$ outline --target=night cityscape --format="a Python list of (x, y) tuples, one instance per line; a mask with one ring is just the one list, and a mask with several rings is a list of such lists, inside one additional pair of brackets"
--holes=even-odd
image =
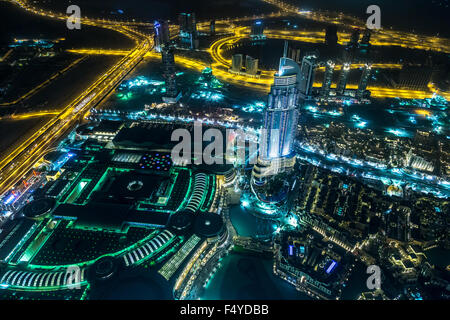
[[(243, 0), (192, 1), (84, 0), (0, 0), (1, 31), (0, 36), (0, 300), (265, 300), (331, 300), (450, 300), (450, 56), (449, 1), (349, 1)], [(216, 316), (191, 305), (177, 314)], [(252, 305), (252, 315), (269, 313), (267, 303)], [(224, 306), (217, 313), (243, 314)]]

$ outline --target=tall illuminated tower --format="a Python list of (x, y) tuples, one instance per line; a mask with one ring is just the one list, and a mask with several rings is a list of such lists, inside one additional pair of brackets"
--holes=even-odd
[(324, 77), (321, 90), (321, 95), (327, 97), (329, 94), (332, 81), (333, 73), (335, 65), (334, 61), (328, 60), (326, 64), (325, 69)]
[(176, 103), (181, 97), (181, 92), (178, 92), (176, 82), (176, 73), (174, 57), (174, 52), (173, 48), (170, 44), (166, 44), (161, 47), (162, 56), (163, 72), (163, 76), (165, 80), (165, 87), (166, 91), (163, 97), (163, 101), (167, 103)]
[(179, 20), (180, 34), (180, 38), (181, 44), (186, 45), (190, 47), (190, 49), (198, 49), (198, 41), (197, 26), (196, 22), (195, 13), (181, 13), (178, 18)]
[(257, 39), (261, 39), (265, 38), (264, 33), (264, 26), (262, 22), (263, 21), (258, 20), (253, 23), (251, 27), (251, 32), (250, 37), (253, 38)]
[(299, 65), (291, 59), (284, 57), (280, 59), (279, 71), (274, 75), (274, 81), (269, 94), (264, 116), (264, 126), (261, 135), (260, 140), (258, 161), (253, 170), (253, 182), (257, 185), (263, 185), (267, 177), (275, 175), (293, 167), (295, 163), (295, 158), (293, 152), (293, 143), (297, 128), (299, 96), (299, 80), (301, 71)]
[(361, 98), (363, 97), (367, 87), (370, 76), (372, 66), (370, 63), (366, 63), (363, 70), (358, 86), (358, 88), (356, 92), (356, 96), (357, 98)]
[(344, 95), (345, 90), (347, 82), (348, 76), (350, 69), (350, 63), (344, 63), (341, 70), (339, 77), (339, 79), (336, 90), (336, 94), (339, 95)]
[(154, 24), (154, 29), (155, 33), (154, 37), (155, 49), (156, 52), (161, 52), (162, 47), (170, 42), (170, 37), (168, 21), (161, 20), (159, 21), (155, 21)]
[(299, 79), (296, 80), (299, 82), (299, 93), (301, 98), (308, 98), (312, 96), (312, 91), (314, 80), (316, 64), (317, 56), (316, 54), (311, 53), (305, 55), (302, 60), (300, 71)]

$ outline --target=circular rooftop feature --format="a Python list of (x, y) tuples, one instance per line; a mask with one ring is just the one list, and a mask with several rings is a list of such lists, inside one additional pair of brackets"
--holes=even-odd
[(195, 224), (194, 228), (197, 235), (209, 238), (214, 237), (219, 235), (223, 232), (224, 228), (224, 223), (222, 218), (219, 214), (207, 212), (205, 213), (200, 213), (200, 211), (195, 219)]
[(99, 259), (91, 266), (90, 271), (90, 276), (94, 278), (95, 280), (99, 280), (102, 281), (107, 280), (113, 277), (117, 271), (118, 267), (117, 264), (116, 259), (110, 256), (104, 256)]
[(187, 211), (182, 211), (172, 214), (170, 217), (169, 224), (168, 224), (171, 229), (178, 233), (185, 232), (191, 229), (192, 226), (194, 222), (194, 216), (191, 212)]
[(40, 198), (42, 199), (37, 199), (32, 201), (26, 205), (24, 206), (23, 211), (22, 211), (25, 216), (29, 218), (38, 218), (43, 216), (49, 213), (54, 207), (56, 203), (56, 201), (52, 198)]
[(137, 191), (141, 189), (142, 189), (143, 185), (144, 185), (142, 181), (138, 180), (133, 180), (135, 181), (131, 181), (127, 186), (127, 189), (130, 191)]

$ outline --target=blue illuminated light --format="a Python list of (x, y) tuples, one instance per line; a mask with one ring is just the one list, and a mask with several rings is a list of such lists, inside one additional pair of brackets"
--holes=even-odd
[(326, 273), (329, 274), (332, 272), (337, 265), (337, 262), (333, 260), (332, 261), (332, 262), (328, 268), (327, 267)]
[(7, 205), (13, 202), (15, 198), (15, 197), (13, 194), (11, 195), (5, 200), (4, 204)]

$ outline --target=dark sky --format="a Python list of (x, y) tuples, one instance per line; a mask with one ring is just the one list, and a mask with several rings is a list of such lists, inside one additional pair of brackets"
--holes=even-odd
[[(152, 21), (158, 18), (173, 19), (181, 12), (192, 11), (196, 13), (199, 19), (207, 19), (217, 17), (227, 17), (257, 14), (266, 12), (277, 11), (273, 6), (266, 4), (260, 0), (70, 0), (36, 0), (37, 5), (55, 8), (59, 11), (65, 11), (68, 5), (75, 4), (80, 6), (83, 14), (90, 16), (111, 17), (118, 19), (132, 19)], [(449, 0), (288, 0), (304, 9), (342, 11), (359, 17), (363, 20), (367, 18), (366, 9), (370, 4), (378, 4), (381, 9), (381, 23), (384, 28), (392, 26), (397, 29), (435, 35), (438, 33), (442, 36), (450, 38), (450, 19)]]

